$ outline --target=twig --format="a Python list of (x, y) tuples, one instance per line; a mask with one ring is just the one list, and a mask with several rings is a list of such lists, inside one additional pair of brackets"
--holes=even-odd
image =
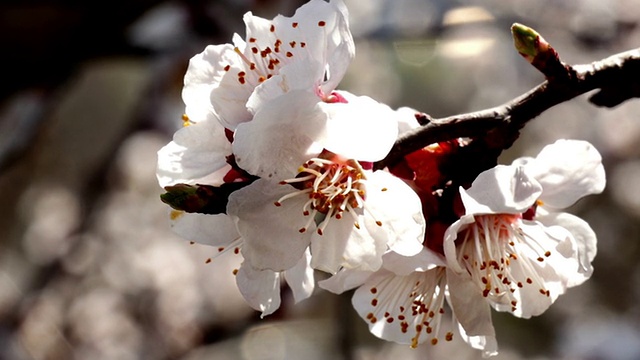
[(522, 95), (497, 107), (470, 113), (462, 114), (439, 119), (432, 119), (423, 126), (401, 135), (386, 158), (374, 164), (374, 168), (379, 169), (395, 164), (405, 155), (431, 144), (461, 137), (479, 138), (499, 129), (503, 135), (504, 140), (494, 145), (505, 149), (509, 148), (516, 139), (520, 129), (528, 122), (553, 106), (569, 100), (592, 90), (601, 90), (590, 98), (590, 102), (597, 106), (613, 107), (629, 99), (640, 96), (640, 48), (624, 52), (590, 64), (572, 66), (566, 67), (575, 73), (571, 76), (561, 77), (547, 77), (546, 81)]

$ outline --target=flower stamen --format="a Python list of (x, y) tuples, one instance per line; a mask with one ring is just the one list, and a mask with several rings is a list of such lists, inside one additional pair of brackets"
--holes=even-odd
[(545, 287), (544, 282), (534, 263), (544, 262), (544, 258), (551, 256), (551, 252), (547, 250), (537, 241), (523, 232), (520, 228), (521, 216), (515, 215), (499, 214), (501, 215), (476, 215), (474, 223), (464, 230), (463, 240), (458, 257), (458, 261), (463, 264), (481, 291), (483, 296), (508, 307), (514, 313), (517, 309), (521, 289), (526, 286), (533, 286), (538, 288), (540, 294), (549, 297), (550, 293)]
[[(444, 304), (445, 299), (446, 271), (444, 267), (439, 267), (425, 272), (415, 272), (405, 276), (388, 276), (377, 281), (373, 287), (365, 286), (357, 291), (355, 296), (366, 306), (359, 310), (370, 326), (376, 328), (375, 333), (391, 326), (403, 336), (413, 349), (421, 343), (426, 342), (432, 345), (437, 345), (441, 333), (442, 317), (445, 313)], [(445, 340), (451, 341), (453, 336), (452, 331), (447, 331), (444, 335)]]
[[(318, 223), (317, 233), (322, 236), (325, 229), (333, 219), (338, 220), (342, 218), (345, 211), (350, 213), (354, 218), (354, 227), (359, 228), (358, 218), (355, 209), (360, 207), (370, 215), (371, 211), (365, 206), (366, 191), (365, 187), (366, 179), (364, 171), (356, 160), (337, 161), (321, 158), (313, 158), (301, 166), (297, 178), (282, 180), (280, 184), (289, 184), (298, 190), (283, 196), (276, 203), (281, 203), (287, 199), (304, 194), (310, 198), (303, 207), (303, 214), (307, 216), (313, 214), (312, 219), (319, 213), (323, 214), (325, 218), (315, 219)], [(382, 222), (376, 221), (380, 226)]]

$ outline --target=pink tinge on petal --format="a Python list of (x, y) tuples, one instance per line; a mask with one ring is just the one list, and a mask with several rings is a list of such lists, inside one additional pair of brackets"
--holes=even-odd
[(324, 98), (324, 101), (327, 103), (348, 103), (348, 100), (338, 92), (333, 91), (329, 96), (328, 96)]

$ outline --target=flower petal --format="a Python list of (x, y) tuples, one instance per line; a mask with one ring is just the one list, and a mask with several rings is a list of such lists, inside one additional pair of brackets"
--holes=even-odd
[(523, 167), (519, 166), (511, 166), (499, 165), (491, 169), (485, 171), (478, 175), (469, 189), (465, 191), (461, 186), (460, 190), (461, 198), (467, 214), (494, 214), (505, 213), (510, 214), (521, 213), (533, 205), (542, 192), (542, 187), (534, 178), (530, 177)]
[(215, 121), (204, 121), (184, 127), (175, 133), (171, 142), (158, 151), (157, 176), (160, 186), (164, 187), (178, 183), (219, 185), (223, 182), (222, 178), (230, 168), (226, 161), (226, 156), (231, 153), (231, 145), (224, 135), (224, 129)]
[[(300, 229), (305, 227), (308, 220), (302, 214), (303, 205), (308, 198), (295, 197), (285, 200), (280, 207), (273, 204), (281, 198), (297, 190), (287, 185), (282, 185), (263, 179), (258, 179), (250, 185), (232, 193), (229, 198), (227, 209), (228, 214), (235, 222), (239, 233), (245, 241), (242, 250), (243, 256), (251, 265), (260, 270), (267, 269), (278, 271), (286, 270), (295, 266), (302, 257), (310, 241), (309, 233), (300, 233)], [(309, 231), (313, 231), (312, 227)]]
[(421, 113), (417, 110), (409, 107), (401, 107), (396, 110), (398, 122), (398, 133), (401, 134), (408, 132), (421, 126), (416, 119), (416, 114)]
[(236, 282), (240, 292), (251, 307), (262, 312), (261, 317), (269, 315), (276, 311), (280, 306), (281, 301), (280, 292), (280, 286), (281, 282), (280, 277), (280, 273), (269, 270), (259, 270), (254, 268), (244, 260), (236, 276)]
[(410, 256), (418, 254), (423, 248), (422, 244), (425, 236), (425, 221), (422, 212), (422, 205), (418, 196), (408, 185), (398, 178), (385, 171), (376, 171), (368, 176), (366, 184), (366, 202), (367, 210), (387, 233), (387, 244), (391, 250), (401, 255)]
[[(317, 94), (322, 98), (333, 91), (342, 78), (355, 53), (354, 43), (348, 27), (348, 13), (342, 1), (327, 2), (320, 0), (313, 0), (299, 8), (291, 19), (280, 15), (270, 21), (247, 14), (244, 18), (247, 25), (247, 37), (253, 41), (252, 46), (259, 50), (274, 49), (270, 56), (278, 60), (276, 66), (262, 68), (259, 60), (255, 71), (262, 72), (263, 82), (256, 87), (246, 105), (253, 114), (263, 105), (286, 92), (297, 90), (306, 90)], [(244, 52), (250, 57), (250, 53)]]
[(437, 342), (442, 315), (444, 311), (444, 268), (439, 267), (425, 272), (414, 272), (406, 276), (398, 276), (385, 270), (380, 271), (373, 275), (360, 287), (356, 290), (352, 299), (352, 304), (360, 316), (367, 322), (371, 333), (380, 338), (404, 344), (409, 344), (414, 347), (428, 340)]
[(491, 335), (479, 336), (469, 336), (465, 331), (461, 324), (458, 323), (458, 330), (463, 340), (473, 348), (475, 349), (482, 350), (482, 357), (487, 358), (498, 354), (498, 350), (497, 341), (496, 337)]
[[(319, 59), (322, 66), (320, 76), (316, 85), (321, 85), (323, 94), (328, 94), (334, 90), (342, 79), (351, 61), (355, 55), (355, 46), (349, 28), (348, 11), (342, 0), (333, 0), (329, 2), (321, 0), (312, 0), (298, 9), (291, 19), (279, 16), (274, 19), (275, 31), (284, 39), (297, 41), (298, 46), (301, 42), (305, 43), (305, 49), (311, 59)], [(324, 83), (325, 71), (327, 79)], [(297, 23), (294, 28), (293, 22)]]
[(448, 301), (452, 308), (454, 315), (468, 336), (476, 336), (495, 337), (495, 331), (492, 323), (490, 307), (470, 277), (467, 273), (459, 274), (447, 268), (447, 284), (449, 291)]
[(329, 223), (324, 229), (323, 234), (314, 233), (311, 240), (311, 251), (313, 256), (311, 263), (313, 268), (334, 274), (342, 267), (374, 271), (380, 268), (382, 264), (382, 255), (387, 250), (386, 237), (381, 229), (366, 226), (367, 219), (360, 209), (355, 210), (356, 220), (360, 228), (355, 227), (351, 217), (347, 216), (341, 219), (332, 218)]
[(474, 223), (475, 221), (474, 215), (463, 215), (461, 218), (449, 226), (445, 232), (443, 243), (443, 248), (445, 257), (448, 266), (451, 271), (455, 271), (459, 274), (466, 272), (458, 261), (456, 241), (458, 238), (458, 234), (465, 230), (469, 225)]
[(577, 246), (568, 231), (558, 226), (545, 227), (537, 223), (520, 224), (524, 242), (516, 243), (517, 249), (517, 260), (510, 262), (511, 280), (519, 279), (523, 283), (523, 287), (517, 287), (513, 294), (517, 301), (515, 310), (510, 303), (505, 304), (494, 298), (489, 299), (493, 307), (500, 311), (507, 311), (518, 317), (528, 318), (542, 314), (558, 297), (566, 291), (567, 285), (579, 272), (579, 264), (577, 256)]
[(237, 164), (243, 169), (250, 173), (260, 177), (281, 180), (294, 177), (299, 167), (310, 158), (317, 156), (322, 150), (322, 146), (318, 142), (325, 134), (326, 115), (317, 107), (318, 99), (314, 94), (303, 91), (293, 91), (277, 98), (260, 108), (253, 121), (239, 125), (235, 134), (233, 145), (233, 150)]
[(362, 161), (378, 161), (386, 156), (395, 142), (398, 134), (398, 114), (389, 107), (365, 96), (355, 96), (346, 92), (339, 92), (349, 103), (320, 103), (319, 105), (328, 116), (327, 129), (327, 136), (324, 142), (324, 148), (345, 157)]
[(576, 216), (566, 213), (551, 213), (543, 216), (536, 216), (536, 220), (547, 227), (558, 226), (566, 229), (575, 240), (577, 247), (579, 262), (579, 266), (578, 273), (574, 273), (574, 276), (569, 279), (566, 287), (571, 287), (579, 285), (591, 277), (593, 270), (592, 262), (596, 256), (597, 250), (597, 240), (596, 235), (588, 223)]
[(224, 247), (232, 243), (239, 235), (232, 219), (225, 214), (215, 215), (208, 215), (171, 210), (171, 220), (170, 225), (173, 231), (181, 237), (187, 240), (207, 245), (220, 247)]
[(560, 209), (568, 207), (585, 195), (601, 193), (606, 185), (605, 173), (600, 154), (591, 144), (585, 141), (573, 140), (559, 140), (554, 143), (543, 148), (534, 161), (528, 164), (527, 170), (542, 186), (544, 190), (540, 199), (549, 207)]
[[(185, 76), (182, 97), (186, 105), (186, 113), (192, 120), (197, 121), (207, 118), (216, 120), (229, 129), (234, 129), (237, 124), (251, 119), (251, 115), (247, 110), (245, 105), (254, 87), (247, 83), (243, 84), (238, 80), (238, 74), (242, 71), (246, 71), (246, 65), (234, 50), (234, 46), (230, 44), (215, 45), (207, 46), (202, 53), (196, 55), (191, 59)], [(236, 35), (236, 41), (240, 41)]]
[(447, 266), (442, 256), (424, 247), (419, 253), (413, 256), (403, 256), (396, 253), (397, 252), (390, 251), (383, 255), (383, 268), (388, 270), (396, 275), (405, 276), (415, 271), (422, 272), (433, 269), (438, 266)]
[[(304, 90), (316, 94), (313, 90), (317, 79), (322, 76), (321, 72), (323, 72), (322, 65), (315, 59), (308, 58), (308, 55), (301, 55), (293, 62), (282, 67), (277, 75), (272, 76), (269, 80), (265, 81), (257, 87), (249, 98), (246, 105), (249, 111), (254, 114), (258, 112), (262, 106), (264, 106), (276, 98), (285, 94), (285, 93), (297, 90)], [(314, 99), (317, 102), (322, 99), (315, 94)], [(314, 69), (321, 69), (319, 74), (314, 74)]]
[(319, 281), (318, 285), (322, 288), (336, 294), (341, 294), (344, 292), (360, 286), (375, 272), (371, 271), (368, 271), (356, 269), (346, 269), (342, 268), (338, 272), (327, 279)]
[(283, 272), (286, 281), (292, 291), (295, 303), (297, 303), (311, 296), (314, 289), (314, 272), (310, 265), (311, 256), (308, 247), (303, 256), (294, 267), (288, 269)]

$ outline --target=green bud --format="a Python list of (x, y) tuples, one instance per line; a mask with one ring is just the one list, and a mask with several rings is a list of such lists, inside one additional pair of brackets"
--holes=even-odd
[(541, 37), (536, 31), (531, 28), (521, 24), (514, 23), (511, 28), (512, 36), (514, 40), (514, 44), (517, 51), (522, 55), (527, 58), (531, 60), (537, 56), (540, 51), (540, 41)]
[(218, 214), (226, 213), (226, 208), (229, 196), (232, 192), (250, 184), (252, 181), (227, 183), (220, 186), (179, 184), (165, 187), (166, 193), (160, 196), (162, 202), (166, 203), (174, 209), (184, 211), (189, 213)]

